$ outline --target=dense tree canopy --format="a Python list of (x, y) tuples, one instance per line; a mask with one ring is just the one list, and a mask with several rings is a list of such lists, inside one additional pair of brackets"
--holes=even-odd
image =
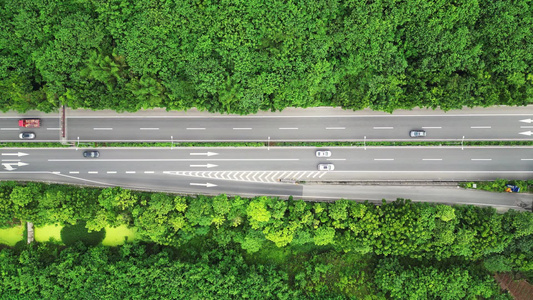
[(54, 110), (61, 102), (73, 107), (134, 111), (141, 108), (164, 107), (175, 111), (195, 107), (203, 110), (246, 114), (263, 110), (328, 105), (354, 109), (370, 108), (387, 111), (404, 108), (423, 107), (450, 109), (466, 106), (523, 105), (533, 102), (533, 32), (533, 10), (529, 0), (509, 1), (476, 0), (462, 1), (442, 0), (418, 1), (308, 0), (304, 1), (260, 0), (241, 1), (229, 0), (204, 1), (102, 0), (81, 1), (0, 0), (0, 108), (24, 111), (29, 109)]

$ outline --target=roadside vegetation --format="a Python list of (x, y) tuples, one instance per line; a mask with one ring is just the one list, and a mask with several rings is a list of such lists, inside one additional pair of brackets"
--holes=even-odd
[(336, 106), (356, 110), (367, 108), (383, 111), (418, 107), (439, 108), (445, 110), (479, 106), (531, 104), (533, 97), (533, 38), (530, 0), (504, 1), (483, 0), (475, 1), (349, 1), (345, 0), (303, 1), (167, 1), (137, 0), (106, 1), (40, 0), (0, 1), (0, 109), (54, 111), (62, 103), (72, 108), (111, 109), (118, 111), (134, 111), (144, 108), (162, 107), (172, 110), (184, 110), (194, 107), (212, 112), (248, 114), (263, 110), (281, 110), (288, 107)]
[(493, 181), (486, 181), (464, 182), (459, 185), (464, 188), (473, 188), (477, 189), (494, 192), (508, 192), (507, 189), (509, 188), (508, 185), (516, 186), (516, 187), (520, 188), (520, 193), (533, 193), (533, 180), (515, 180), (497, 179)]
[(117, 247), (91, 246), (103, 237), (76, 242), (71, 246), (43, 243), (27, 246), (22, 242), (13, 248), (0, 250), (0, 293), (12, 297), (46, 297), (78, 295), (82, 298), (97, 295), (96, 286), (109, 285), (106, 295), (114, 297), (181, 298), (229, 299), (233, 297), (266, 298), (330, 299), (347, 297), (368, 299), (405, 298), (419, 299), (428, 298), (458, 299), (476, 296), (489, 299), (511, 299), (501, 291), (492, 276), (496, 272), (513, 272), (533, 280), (533, 214), (511, 210), (501, 215), (495, 209), (470, 206), (452, 206), (415, 203), (403, 199), (379, 205), (342, 200), (331, 203), (284, 200), (262, 196), (251, 199), (221, 195), (215, 197), (139, 192), (118, 188), (90, 188), (38, 183), (0, 182), (0, 228), (14, 227), (29, 220), (37, 226), (56, 224), (78, 227), (78, 231), (98, 232), (107, 227), (126, 226), (135, 230), (136, 240)]
[[(389, 146), (462, 146), (533, 146), (533, 141), (465, 141), (464, 143), (451, 141), (400, 141), (396, 142), (176, 142), (172, 143), (168, 142), (140, 142), (136, 143), (116, 142), (102, 142), (84, 143), (79, 145), (80, 148), (129, 147), (219, 147), (317, 147), (340, 147)], [(40, 147), (53, 148), (61, 148), (75, 147), (76, 144), (47, 143), (35, 142), (7, 142), (5, 143), (0, 143), (0, 148), (36, 148)]]

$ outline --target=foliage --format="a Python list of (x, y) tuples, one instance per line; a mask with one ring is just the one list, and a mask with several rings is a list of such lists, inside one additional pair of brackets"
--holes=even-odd
[(241, 256), (232, 251), (216, 250), (206, 251), (206, 255), (193, 262), (177, 261), (175, 250), (170, 248), (148, 247), (143, 245), (129, 244), (115, 248), (99, 246), (87, 248), (80, 243), (62, 250), (52, 244), (41, 244), (23, 249), (20, 253), (7, 249), (0, 250), (0, 292), (5, 299), (33, 298), (62, 299), (102, 299), (106, 298), (121, 299), (141, 298), (150, 299), (200, 299), (268, 298), (291, 299), (300, 295), (299, 291), (289, 289), (287, 273), (267, 266), (250, 266), (245, 263)]
[(473, 296), (481, 297), (487, 299), (499, 294), (499, 291), (490, 275), (486, 274), (482, 275), (471, 266), (453, 266), (415, 265), (401, 264), (398, 259), (390, 258), (384, 258), (378, 264), (375, 276), (375, 281), (379, 289), (384, 291), (394, 299), (469, 299)]
[(254, 0), (250, 1), (155, 1), (149, 0), (69, 1), (10, 0), (0, 2), (0, 109), (24, 111), (35, 109), (52, 112), (62, 103), (74, 108), (111, 109), (119, 111), (134, 111), (142, 108), (163, 107), (173, 110), (183, 110), (193, 107), (212, 112), (248, 114), (263, 110), (281, 110), (288, 107), (339, 106), (348, 109), (369, 108), (386, 111), (419, 107), (450, 109), (478, 106), (505, 105), (526, 105), (533, 100), (533, 66), (532, 20), (529, 0), (506, 2), (486, 0), (476, 1), (374, 1), (370, 3), (361, 0), (281, 1)]

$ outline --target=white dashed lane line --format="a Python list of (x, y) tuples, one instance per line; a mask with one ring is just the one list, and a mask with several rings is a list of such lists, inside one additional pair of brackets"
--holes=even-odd
[(98, 174), (98, 171), (88, 171), (89, 174)]
[(107, 171), (107, 174), (115, 174), (118, 172), (116, 171)]
[(424, 161), (441, 161), (444, 159), (421, 159)]
[(344, 127), (326, 127), (326, 130), (343, 130), (347, 128)]
[(420, 127), (423, 129), (442, 129), (442, 127)]
[(159, 130), (159, 128), (140, 128), (140, 130)]
[(394, 127), (373, 127), (373, 129), (381, 130), (384, 129), (394, 129)]
[(470, 159), (473, 161), (490, 161), (493, 159)]
[(69, 174), (79, 174), (79, 171), (69, 171)]
[(145, 174), (152, 174), (155, 172), (153, 171), (144, 171)]
[(293, 127), (289, 128), (279, 128), (279, 130), (298, 130), (298, 128), (294, 128)]
[(60, 130), (60, 128), (46, 128), (46, 130)]
[(19, 130), (19, 128), (0, 128), (0, 130)]
[(252, 128), (233, 128), (233, 130), (252, 130)]
[(93, 128), (93, 130), (113, 130), (113, 128)]
[(474, 129), (491, 129), (491, 126), (472, 126), (469, 128)]
[(186, 130), (204, 130), (207, 128), (186, 128)]
[(391, 159), (387, 158), (388, 159), (373, 159), (376, 161), (392, 161), (395, 159)]
[(137, 172), (135, 171), (126, 171), (126, 174), (134, 174)]

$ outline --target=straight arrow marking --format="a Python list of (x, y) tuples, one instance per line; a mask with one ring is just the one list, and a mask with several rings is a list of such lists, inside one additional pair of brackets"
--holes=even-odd
[(191, 186), (200, 186), (209, 187), (213, 187), (217, 186), (217, 185), (209, 183), (190, 183)]
[(533, 133), (532, 131), (527, 131), (523, 132), (520, 132), (519, 134), (531, 136)]
[(196, 155), (211, 156), (218, 155), (218, 153), (212, 152), (209, 152), (205, 153), (190, 153), (190, 155)]
[(203, 167), (208, 168), (217, 167), (218, 165), (211, 164), (208, 164), (204, 165), (190, 165), (190, 167)]
[(26, 156), (30, 154), (19, 152), (17, 153), (2, 153), (3, 156), (9, 156), (7, 155), (16, 156)]
[(526, 119), (520, 120), (520, 122), (531, 123), (533, 122), (533, 119), (529, 118), (530, 119)]

